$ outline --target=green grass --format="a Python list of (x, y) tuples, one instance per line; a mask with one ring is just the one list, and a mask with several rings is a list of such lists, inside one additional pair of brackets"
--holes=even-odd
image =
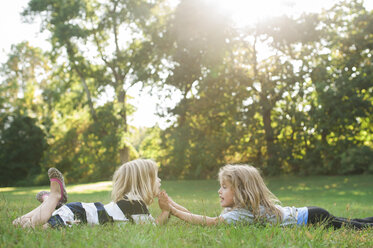
[[(90, 227), (86, 226), (76, 226), (59, 230), (50, 229), (46, 230), (39, 228), (28, 230), (13, 227), (11, 223), (13, 219), (29, 211), (39, 205), (34, 196), (39, 190), (47, 190), (49, 187), (26, 187), (24, 188), (0, 188), (0, 247), (373, 247), (373, 229), (358, 231), (347, 229), (333, 230), (320, 227), (287, 227), (237, 226), (224, 225), (213, 227), (194, 226), (183, 222), (173, 217), (167, 225), (158, 227), (150, 225), (127, 225), (123, 226), (111, 225)], [(373, 216), (373, 175), (364, 175), (363, 176), (333, 177), (284, 177), (270, 178), (266, 180), (270, 189), (279, 197), (284, 206), (321, 206), (337, 216), (350, 217), (364, 217)], [(219, 215), (221, 210), (217, 193), (219, 187), (217, 181), (163, 181), (162, 186), (175, 201), (183, 205), (193, 212), (213, 216)], [(96, 184), (73, 185), (67, 187), (69, 194), (69, 201), (76, 201), (91, 202), (100, 201), (107, 204), (110, 200), (110, 182), (101, 182)], [(155, 218), (160, 212), (155, 202), (149, 209)]]

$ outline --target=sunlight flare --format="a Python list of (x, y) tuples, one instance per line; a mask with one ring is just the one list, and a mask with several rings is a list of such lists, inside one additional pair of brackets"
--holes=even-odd
[(259, 1), (243, 0), (204, 0), (213, 3), (224, 12), (232, 17), (233, 21), (240, 27), (255, 23), (268, 18), (283, 15), (299, 15), (305, 12), (316, 12), (330, 7), (337, 2), (334, 0), (316, 0), (312, 1), (298, 0), (263, 0)]

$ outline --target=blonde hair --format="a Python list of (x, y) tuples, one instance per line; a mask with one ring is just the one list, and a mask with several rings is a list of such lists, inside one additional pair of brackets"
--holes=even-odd
[(113, 189), (111, 195), (112, 201), (117, 202), (127, 196), (129, 200), (142, 200), (146, 205), (150, 205), (153, 201), (154, 197), (158, 194), (158, 190), (156, 186), (158, 168), (155, 162), (151, 160), (145, 159), (138, 159), (126, 163), (120, 166), (115, 172), (113, 176)]
[(280, 220), (282, 220), (282, 214), (280, 210), (274, 205), (280, 202), (276, 196), (268, 189), (263, 180), (259, 172), (255, 167), (248, 165), (226, 165), (220, 169), (219, 174), (219, 180), (221, 183), (226, 182), (230, 183), (234, 192), (234, 208), (246, 208), (250, 210), (256, 218), (260, 219), (262, 217), (260, 211), (260, 206), (263, 206), (267, 214), (273, 214)]

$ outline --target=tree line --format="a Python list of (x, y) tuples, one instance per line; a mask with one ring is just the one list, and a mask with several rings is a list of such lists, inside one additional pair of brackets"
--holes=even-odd
[[(45, 171), (52, 166), (62, 169), (70, 182), (81, 182), (109, 179), (117, 166), (126, 161), (139, 157), (151, 158), (160, 163), (160, 172), (164, 178), (214, 178), (219, 167), (228, 163), (251, 163), (268, 175), (287, 174), (303, 175), (320, 174), (356, 174), (373, 172), (373, 127), (372, 122), (373, 104), (373, 51), (373, 12), (366, 9), (362, 1), (341, 1), (328, 10), (296, 16), (278, 16), (242, 26), (237, 25), (209, 2), (197, 0), (181, 0), (175, 8), (167, 1), (133, 0), (68, 0), (30, 0), (23, 14), (26, 21), (41, 18), (43, 30), (49, 33), (50, 51), (31, 46), (26, 42), (13, 45), (6, 62), (1, 66), (0, 109), (0, 169), (1, 185), (46, 183)], [(175, 106), (159, 108), (159, 117), (169, 121), (168, 128), (133, 128), (127, 122), (136, 107), (128, 104), (128, 90), (137, 85), (163, 91), (166, 98), (176, 101)], [(159, 99), (160, 106), (167, 99)]]

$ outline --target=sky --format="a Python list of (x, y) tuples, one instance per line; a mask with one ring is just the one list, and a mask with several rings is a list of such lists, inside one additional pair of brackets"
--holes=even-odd
[[(233, 14), (238, 25), (243, 25), (246, 23), (278, 14), (282, 12), (294, 14), (306, 11), (309, 12), (317, 12), (324, 8), (328, 8), (338, 1), (336, 0), (249, 0), (204, 0), (207, 1), (213, 1), (225, 11)], [(31, 24), (23, 22), (22, 18), (20, 14), (27, 5), (30, 0), (1, 0), (0, 11), (0, 29), (1, 33), (0, 44), (0, 63), (6, 62), (6, 56), (10, 51), (12, 44), (16, 44), (26, 40), (33, 46), (41, 47), (45, 50), (51, 49), (46, 39), (48, 34), (40, 32), (40, 20), (36, 19), (36, 22)], [(157, 96), (151, 96), (145, 91), (141, 92), (139, 86), (130, 90), (129, 95), (135, 97), (128, 101), (137, 107), (137, 111), (129, 119), (129, 123), (134, 126), (139, 127), (143, 126), (148, 127), (154, 126), (157, 122), (162, 127), (168, 125), (156, 116), (156, 112)], [(373, 9), (373, 0), (365, 0), (365, 5), (369, 10)], [(174, 2), (179, 0), (168, 0)]]

